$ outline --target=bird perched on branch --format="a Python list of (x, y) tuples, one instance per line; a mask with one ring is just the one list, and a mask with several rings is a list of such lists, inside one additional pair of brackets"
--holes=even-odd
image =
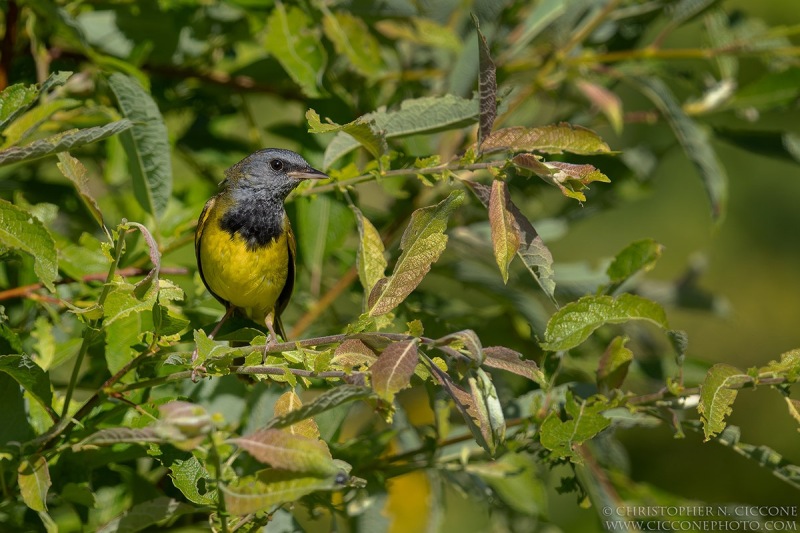
[[(209, 292), (226, 307), (226, 312), (209, 337), (216, 335), (222, 325), (237, 309), (254, 322), (265, 325), (271, 334), (267, 345), (276, 343), (278, 335), (286, 339), (280, 316), (288, 303), (294, 286), (296, 244), (289, 220), (284, 209), (284, 201), (291, 191), (305, 179), (325, 179), (327, 175), (313, 168), (297, 153), (281, 149), (264, 149), (250, 155), (226, 171), (220, 192), (207, 202), (199, 218), (195, 236), (195, 249), (200, 276)], [(191, 359), (196, 360), (196, 350)]]

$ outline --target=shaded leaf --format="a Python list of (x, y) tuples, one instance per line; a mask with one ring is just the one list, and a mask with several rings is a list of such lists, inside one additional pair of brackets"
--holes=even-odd
[(385, 249), (379, 232), (354, 204), (350, 206), (356, 217), (359, 236), (359, 243), (357, 251), (356, 262), (359, 277), (365, 294), (369, 295), (375, 285), (385, 274), (387, 263), (384, 253)]
[(569, 458), (573, 463), (582, 464), (581, 456), (573, 452), (575, 447), (594, 437), (604, 429), (610, 425), (611, 421), (600, 413), (610, 407), (601, 401), (585, 400), (578, 403), (568, 391), (565, 407), (570, 417), (566, 420), (561, 420), (556, 411), (551, 411), (542, 424), (539, 431), (541, 444), (560, 458)]
[(38, 512), (45, 512), (47, 509), (46, 501), (49, 488), (52, 484), (47, 463), (45, 459), (40, 455), (34, 455), (32, 456), (23, 458), (18, 468), (17, 484), (24, 503), (31, 509)]
[(472, 13), (472, 19), (478, 37), (479, 61), (479, 85), (480, 115), (478, 137), (478, 152), (480, 152), (483, 141), (490, 135), (497, 113), (497, 93), (496, 70), (485, 36), (482, 34), (477, 16)]
[(103, 216), (99, 206), (89, 190), (88, 183), (87, 171), (84, 165), (76, 158), (72, 156), (67, 152), (61, 152), (57, 154), (59, 161), (57, 166), (64, 176), (68, 178), (73, 184), (91, 215), (101, 228), (105, 228)]
[(508, 371), (526, 378), (538, 384), (543, 388), (547, 386), (547, 380), (544, 374), (535, 362), (528, 359), (524, 359), (520, 353), (505, 347), (499, 346), (487, 347), (483, 349), (485, 356), (484, 365), (490, 367)]
[(158, 244), (148, 229), (142, 224), (135, 222), (127, 222), (124, 226), (138, 229), (144, 237), (148, 247), (149, 257), (153, 267), (144, 278), (134, 285), (133, 293), (139, 300), (144, 299), (146, 295), (154, 285), (158, 288), (158, 276), (160, 269), (160, 265), (161, 255)]
[(449, 334), (436, 340), (435, 343), (437, 346), (448, 345), (456, 349), (464, 349), (472, 360), (478, 365), (482, 364), (486, 358), (479, 338), (474, 331), (468, 329)]
[(33, 142), (25, 146), (8, 148), (0, 151), (0, 165), (4, 165), (17, 162), (37, 159), (43, 157), (95, 142), (125, 131), (133, 127), (133, 122), (124, 119), (101, 126), (81, 129), (68, 130)]
[(306, 113), (306, 118), (309, 125), (309, 132), (318, 133), (343, 132), (350, 136), (371, 153), (374, 158), (378, 159), (387, 152), (388, 148), (383, 131), (379, 130), (374, 121), (363, 116), (349, 123), (342, 125), (334, 123), (328, 119), (327, 123), (322, 123), (320, 117), (313, 109), (309, 109)]
[(280, 63), (283, 68), (309, 98), (317, 98), (321, 96), (320, 85), (320, 79), (326, 60), (325, 52), (321, 44), (316, 26), (310, 18), (302, 9), (296, 6), (292, 6), (287, 10), (282, 2), (277, 1), (267, 21), (265, 45), (268, 52)]
[(136, 504), (123, 514), (109, 522), (103, 527), (97, 530), (97, 533), (126, 533), (149, 530), (161, 523), (188, 514), (197, 513), (197, 508), (169, 497), (159, 497), (151, 500)]
[(715, 136), (748, 151), (796, 163), (800, 161), (800, 135), (791, 132), (779, 131), (746, 130), (717, 127), (714, 130)]
[(631, 320), (645, 320), (668, 330), (666, 314), (659, 304), (636, 295), (625, 293), (616, 298), (607, 295), (597, 296), (587, 296), (566, 305), (553, 314), (547, 324), (544, 342), (540, 343), (543, 350), (554, 351), (566, 350), (576, 347), (584, 341), (601, 325), (621, 323)]
[(4, 372), (14, 379), (17, 383), (43, 406), (46, 410), (51, 411), (52, 397), (52, 393), (49, 375), (40, 367), (27, 355), (11, 354), (13, 355), (0, 355), (0, 372)]
[(494, 255), (501, 272), (504, 283), (508, 282), (508, 268), (515, 255), (519, 250), (520, 244), (520, 230), (510, 209), (511, 203), (510, 194), (507, 184), (501, 180), (493, 180), (489, 203), (489, 218)]
[(299, 472), (304, 472), (322, 476), (332, 475), (336, 473), (338, 469), (332, 458), (328, 449), (322, 441), (279, 429), (267, 429), (258, 430), (254, 433), (230, 440), (259, 461), (270, 465), (274, 468)]
[(474, 375), (469, 377), (470, 392), (477, 417), (487, 452), (493, 456), (500, 445), (504, 442), (506, 427), (501, 405), (496, 391), (489, 375), (480, 368), (474, 370)]
[(623, 119), (622, 102), (618, 96), (604, 87), (598, 84), (580, 79), (576, 81), (576, 86), (585, 97), (598, 109), (605, 115), (616, 134), (621, 134), (623, 127)]
[(642, 91), (656, 106), (663, 114), (673, 130), (685, 153), (695, 166), (700, 174), (710, 201), (712, 216), (717, 222), (723, 218), (726, 209), (728, 193), (728, 179), (725, 171), (712, 147), (707, 132), (685, 114), (679, 103), (665, 83), (658, 78), (635, 78)]
[(351, 385), (341, 385), (325, 392), (310, 402), (297, 409), (287, 413), (282, 416), (274, 418), (266, 424), (265, 428), (283, 428), (317, 415), (349, 402), (371, 398), (375, 397), (375, 393), (370, 388)]
[(376, 361), (370, 367), (372, 389), (382, 398), (388, 402), (392, 402), (396, 393), (410, 385), (410, 381), (418, 361), (417, 343), (413, 341), (402, 341), (393, 343), (386, 347)]
[(733, 366), (723, 363), (718, 363), (710, 368), (701, 386), (700, 395), (700, 402), (698, 406), (698, 411), (701, 417), (705, 437), (704, 441), (708, 441), (712, 437), (725, 429), (725, 419), (732, 411), (731, 407), (737, 395), (737, 390), (730, 387), (735, 387), (752, 380), (752, 378)]
[(449, 217), (455, 209), (463, 203), (464, 196), (461, 191), (452, 191), (448, 197), (437, 205), (415, 210), (401, 240), (400, 246), (403, 251), (395, 266), (392, 274), (381, 288), (380, 292), (372, 301), (369, 312), (370, 316), (378, 316), (389, 312), (399, 305), (417, 286), (430, 269), (431, 265), (439, 258), (447, 243), (447, 237), (444, 233)]
[(126, 153), (135, 197), (146, 212), (158, 218), (167, 206), (172, 190), (172, 173), (169, 138), (165, 123), (158, 106), (150, 95), (135, 78), (119, 73), (114, 73), (107, 79), (124, 116), (134, 123), (134, 127), (123, 133), (120, 138)]
[(509, 48), (505, 55), (512, 57), (525, 50), (527, 45), (552, 23), (563, 15), (567, 9), (566, 0), (542, 0), (541, 2), (537, 2), (534, 7), (530, 10), (525, 20), (520, 23), (519, 28), (519, 33), (515, 30), (513, 37), (509, 39)]
[(291, 502), (313, 492), (323, 490), (328, 491), (341, 487), (342, 476), (338, 474), (326, 477), (310, 476), (304, 473), (276, 470), (265, 470), (254, 476), (242, 477), (227, 485), (221, 487), (223, 491), (226, 511), (234, 515), (245, 515), (268, 510), (273, 506), (282, 503)]
[[(279, 417), (285, 415), (302, 407), (302, 403), (298, 395), (294, 391), (289, 390), (278, 398), (275, 404), (274, 411), (274, 416)], [(315, 420), (308, 418), (282, 429), (291, 434), (305, 437), (311, 439), (320, 439), (320, 432)]]
[(331, 13), (326, 11), (322, 21), (322, 26), (325, 34), (333, 44), (337, 54), (346, 57), (355, 70), (367, 78), (372, 78), (380, 74), (384, 67), (378, 42), (372, 34), (363, 20), (345, 12)]
[(119, 427), (102, 429), (88, 436), (75, 446), (76, 451), (87, 447), (103, 445), (111, 445), (123, 443), (143, 444), (146, 443), (158, 443), (165, 442), (165, 438), (159, 435), (155, 429), (151, 427), (145, 428), (131, 428)]
[(606, 292), (612, 292), (627, 280), (641, 271), (648, 272), (654, 268), (656, 262), (661, 256), (664, 246), (651, 239), (644, 239), (632, 243), (619, 252), (609, 266), (606, 271), (611, 283)]
[(735, 94), (730, 105), (737, 108), (750, 107), (766, 110), (790, 104), (800, 95), (800, 67), (792, 67), (784, 70), (769, 72), (753, 82), (743, 86)]
[(34, 261), (34, 271), (39, 279), (51, 292), (55, 291), (54, 281), (58, 275), (57, 256), (54, 240), (47, 229), (40, 220), (28, 212), (0, 198), (0, 245), (13, 250), (21, 251), (33, 257)]
[[(479, 100), (476, 98), (469, 100), (452, 95), (445, 95), (404, 100), (398, 110), (388, 111), (381, 109), (364, 115), (356, 120), (368, 123), (374, 123), (375, 127), (386, 139), (454, 129), (476, 123), (479, 116)], [(359, 142), (344, 132), (339, 132), (328, 145), (324, 153), (323, 169), (327, 169), (337, 160), (359, 146)]]
[(617, 336), (610, 343), (599, 360), (597, 372), (597, 384), (601, 391), (607, 391), (618, 388), (621, 386), (627, 374), (628, 368), (633, 359), (633, 353), (624, 345), (628, 342), (629, 338), (625, 336)]
[(566, 152), (589, 155), (596, 154), (611, 153), (609, 146), (593, 131), (581, 126), (571, 125), (567, 123), (561, 123), (531, 128), (521, 127), (513, 127), (501, 129), (493, 132), (483, 143), (484, 152), (503, 151), (535, 151), (556, 154)]

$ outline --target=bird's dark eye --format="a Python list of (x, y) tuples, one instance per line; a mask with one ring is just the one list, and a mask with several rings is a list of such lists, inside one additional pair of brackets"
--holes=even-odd
[(278, 159), (272, 159), (269, 164), (274, 171), (281, 171), (284, 167), (284, 165), (282, 161)]

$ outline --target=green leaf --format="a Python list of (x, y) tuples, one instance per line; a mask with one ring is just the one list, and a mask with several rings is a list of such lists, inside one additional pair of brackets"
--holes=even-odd
[(547, 385), (547, 380), (545, 375), (539, 368), (535, 361), (523, 358), (522, 354), (511, 349), (500, 346), (488, 347), (483, 349), (485, 357), (484, 366), (505, 370), (526, 378), (538, 384), (544, 389)]
[(0, 151), (0, 166), (23, 161), (33, 160), (95, 142), (125, 131), (133, 127), (133, 123), (126, 119), (96, 127), (68, 130), (33, 142), (25, 146), (8, 148)]
[(213, 488), (213, 478), (196, 457), (192, 456), (186, 460), (176, 459), (170, 466), (170, 476), (175, 487), (191, 502), (200, 505), (214, 505), (217, 500), (218, 489)]
[(604, 429), (610, 425), (611, 421), (600, 413), (609, 408), (607, 404), (595, 398), (576, 402), (571, 393), (568, 392), (565, 406), (570, 418), (566, 420), (561, 420), (556, 411), (551, 411), (542, 424), (539, 431), (541, 444), (560, 458), (569, 458), (572, 463), (582, 464), (582, 457), (574, 452), (574, 447), (594, 437)]
[(482, 464), (472, 463), (465, 465), (465, 470), (480, 477), (485, 483), (491, 487), (500, 499), (515, 511), (533, 517), (546, 516), (548, 507), (547, 498), (548, 494), (546, 483), (538, 471), (535, 460), (528, 453), (505, 453), (501, 458), (496, 461)]
[(316, 491), (329, 491), (341, 487), (342, 476), (338, 474), (326, 477), (310, 476), (304, 473), (270, 469), (262, 471), (255, 476), (242, 477), (227, 485), (221, 487), (223, 491), (226, 511), (234, 515), (246, 515), (269, 510), (272, 506), (283, 503), (292, 502), (306, 495)]
[(555, 161), (547, 162), (532, 154), (517, 154), (511, 161), (517, 166), (532, 171), (545, 181), (559, 188), (564, 196), (583, 202), (587, 199), (582, 191), (592, 182), (610, 182), (609, 178), (593, 166), (588, 164), (579, 165)]
[(470, 392), (482, 433), (486, 451), (493, 457), (497, 449), (505, 440), (506, 427), (501, 405), (495, 388), (488, 374), (479, 367), (468, 380), (470, 387)]
[(144, 428), (135, 428), (118, 427), (102, 429), (91, 434), (75, 445), (76, 450), (84, 449), (86, 448), (91, 449), (96, 446), (107, 445), (107, 446), (126, 443), (136, 444), (155, 443), (162, 443), (166, 441), (167, 437), (159, 435), (158, 431), (152, 427)]
[(779, 361), (773, 361), (758, 370), (759, 375), (768, 374), (775, 376), (784, 376), (790, 381), (797, 381), (800, 377), (800, 349), (796, 349), (782, 354)]
[(648, 77), (649, 78), (636, 78), (641, 90), (656, 106), (663, 114), (673, 130), (685, 153), (695, 166), (700, 174), (711, 204), (712, 217), (718, 222), (722, 220), (726, 209), (728, 193), (728, 179), (725, 171), (712, 147), (707, 131), (703, 129), (695, 122), (685, 114), (681, 106), (665, 83), (660, 79)]
[(87, 172), (86, 168), (78, 159), (73, 157), (67, 152), (61, 152), (57, 154), (59, 161), (57, 166), (64, 176), (68, 178), (74, 185), (80, 197), (83, 201), (87, 209), (101, 228), (105, 228), (103, 216), (99, 206), (89, 190)]
[(120, 139), (127, 155), (135, 197), (144, 210), (158, 219), (166, 207), (170, 197), (172, 188), (172, 173), (169, 138), (164, 120), (154, 100), (135, 78), (119, 73), (114, 73), (109, 77), (108, 81), (123, 115), (134, 123), (133, 128), (121, 135)]
[(331, 363), (345, 367), (352, 368), (371, 365), (377, 358), (375, 352), (371, 349), (360, 339), (347, 339), (336, 348)]
[(766, 110), (791, 104), (800, 93), (800, 67), (792, 67), (781, 71), (769, 72), (755, 81), (744, 86), (736, 92), (730, 104), (734, 108), (754, 107), (762, 110)]
[(627, 374), (628, 368), (633, 359), (633, 354), (625, 345), (629, 339), (627, 336), (617, 336), (610, 343), (599, 360), (597, 372), (597, 384), (601, 391), (609, 391), (617, 388), (621, 386)]
[(52, 412), (52, 391), (48, 374), (40, 367), (27, 355), (21, 355), (13, 354), (11, 355), (0, 355), (0, 371), (9, 375), (47, 410)]
[(447, 243), (447, 237), (444, 233), (449, 217), (454, 210), (463, 203), (464, 196), (462, 191), (453, 191), (448, 197), (437, 205), (415, 210), (412, 214), (410, 222), (402, 237), (400, 246), (403, 251), (386, 283), (376, 285), (370, 298), (370, 316), (376, 316), (388, 313), (400, 304), (417, 286), (430, 269), (431, 265), (439, 258)]
[(663, 250), (663, 246), (652, 239), (644, 239), (632, 243), (619, 252), (609, 266), (606, 271), (611, 283), (606, 292), (612, 292), (622, 284), (633, 276), (640, 272), (649, 272), (654, 268), (655, 264), (661, 256)]
[(24, 112), (35, 102), (39, 94), (39, 89), (34, 85), (15, 84), (7, 87), (0, 93), (0, 133), (4, 132), (7, 125)]
[(748, 151), (780, 159), (794, 163), (800, 162), (800, 135), (792, 132), (779, 131), (747, 130), (716, 127), (714, 129), (715, 136)]
[(281, 2), (277, 2), (274, 7), (267, 21), (266, 34), (266, 50), (273, 55), (283, 68), (309, 98), (320, 98), (323, 93), (319, 90), (322, 73), (326, 62), (326, 56), (319, 37), (319, 32), (314, 28), (317, 26), (301, 8), (293, 6), (287, 10)]
[(374, 391), (387, 402), (392, 403), (397, 392), (408, 387), (418, 361), (418, 350), (416, 341), (401, 341), (393, 343), (386, 347), (376, 361), (370, 366), (371, 384)]
[(635, 320), (646, 320), (664, 329), (669, 329), (664, 310), (659, 304), (636, 295), (625, 293), (616, 298), (607, 295), (595, 296), (587, 296), (566, 305), (553, 314), (547, 324), (544, 342), (540, 344), (544, 350), (553, 351), (569, 350), (584, 342), (596, 329), (606, 324), (615, 324)]
[(515, 56), (526, 49), (527, 45), (552, 23), (563, 15), (566, 10), (566, 0), (543, 0), (537, 3), (529, 12), (525, 20), (520, 23), (521, 33), (508, 44), (509, 48), (504, 52), (504, 56), (511, 57)]
[[(274, 411), (274, 416), (279, 417), (301, 408), (303, 405), (299, 397), (293, 390), (289, 390), (278, 398), (275, 404)], [(293, 435), (302, 436), (311, 439), (320, 439), (320, 432), (315, 420), (308, 418), (299, 422), (283, 428), (283, 430)]]
[(59, 111), (75, 108), (81, 104), (79, 100), (62, 98), (43, 103), (30, 110), (18, 118), (2, 131), (5, 139), (0, 148), (6, 148), (18, 144), (34, 133), (41, 124), (45, 122), (54, 114)]
[(712, 437), (725, 429), (725, 419), (732, 411), (731, 407), (737, 395), (737, 390), (731, 387), (737, 387), (752, 380), (752, 378), (733, 366), (723, 363), (719, 363), (710, 368), (701, 386), (698, 408), (702, 423), (705, 437), (704, 441), (708, 441)]
[[(514, 203), (509, 199), (508, 208), (513, 217), (519, 233), (520, 246), (517, 253), (535, 280), (550, 299), (554, 302), (555, 282), (553, 266), (553, 256), (531, 223), (522, 213)], [(467, 181), (466, 183), (485, 207), (489, 207), (491, 195), (491, 188), (480, 183)]]
[(328, 411), (346, 403), (375, 397), (375, 393), (370, 388), (351, 385), (341, 385), (325, 392), (310, 402), (301, 407), (269, 421), (265, 426), (267, 428), (284, 428), (311, 417)]
[(554, 154), (559, 154), (565, 152), (588, 155), (612, 153), (608, 145), (593, 131), (583, 127), (564, 123), (560, 123), (539, 127), (530, 128), (522, 127), (513, 127), (501, 129), (493, 132), (483, 143), (483, 152), (506, 151), (535, 151)]
[(510, 194), (507, 184), (501, 180), (493, 180), (488, 209), (494, 256), (500, 270), (504, 283), (508, 282), (508, 267), (520, 247), (520, 230), (510, 209), (511, 203)]
[(158, 289), (159, 281), (158, 276), (160, 269), (160, 265), (161, 255), (158, 244), (148, 229), (142, 224), (135, 222), (127, 222), (119, 227), (124, 229), (134, 228), (139, 230), (144, 237), (148, 247), (149, 257), (153, 267), (143, 279), (136, 283), (133, 290), (133, 294), (140, 300), (144, 299), (149, 291), (154, 286)]
[(359, 236), (359, 243), (357, 251), (356, 263), (359, 277), (365, 295), (369, 295), (377, 282), (384, 277), (387, 263), (384, 253), (385, 249), (379, 232), (354, 204), (350, 206), (356, 217)]
[[(452, 95), (403, 100), (399, 110), (389, 111), (382, 109), (361, 116), (357, 121), (372, 124), (387, 139), (460, 128), (475, 123), (479, 116), (479, 100), (476, 98), (469, 100)], [(359, 146), (360, 142), (344, 132), (339, 132), (328, 145), (324, 153), (323, 169), (328, 169), (334, 162)]]
[(160, 497), (140, 503), (134, 505), (122, 515), (114, 519), (96, 531), (100, 533), (126, 533), (138, 531), (154, 530), (157, 525), (164, 522), (173, 521), (180, 516), (197, 512), (196, 508), (180, 501), (166, 497)]
[(378, 159), (387, 152), (388, 148), (383, 132), (377, 128), (373, 120), (360, 117), (349, 123), (342, 125), (334, 123), (328, 119), (326, 123), (322, 123), (320, 117), (313, 109), (309, 109), (306, 113), (306, 118), (309, 125), (309, 132), (314, 133), (319, 133), (342, 132), (350, 136), (371, 153), (375, 159)]
[(257, 460), (278, 469), (309, 473), (320, 476), (335, 475), (339, 470), (334, 462), (326, 445), (320, 440), (300, 435), (293, 434), (288, 431), (267, 428), (259, 430), (254, 433), (229, 440), (246, 451)]
[(383, 71), (384, 65), (381, 57), (379, 44), (363, 20), (345, 12), (330, 13), (326, 9), (322, 22), (323, 30), (326, 36), (333, 44), (338, 55), (346, 57), (355, 70), (367, 78), (375, 78)]
[(34, 260), (34, 271), (39, 279), (51, 292), (55, 292), (54, 281), (58, 275), (57, 254), (54, 241), (49, 232), (39, 219), (28, 212), (0, 198), (0, 245), (11, 249), (23, 252), (32, 256)]
[(17, 481), (20, 493), (25, 504), (31, 509), (38, 512), (46, 512), (47, 508), (46, 502), (48, 490), (52, 484), (47, 463), (45, 459), (40, 455), (35, 455), (23, 458), (19, 466)]
[(485, 36), (482, 34), (477, 16), (473, 12), (472, 19), (478, 37), (479, 61), (479, 87), (480, 115), (478, 135), (478, 151), (480, 152), (483, 141), (490, 135), (497, 113), (497, 92), (496, 69)]

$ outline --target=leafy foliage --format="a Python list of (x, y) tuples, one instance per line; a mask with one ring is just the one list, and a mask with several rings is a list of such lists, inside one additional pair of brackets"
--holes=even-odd
[[(625, 466), (624, 430), (669, 427), (681, 438), (688, 429), (757, 463), (797, 490), (800, 469), (772, 448), (742, 442), (728, 418), (742, 389), (760, 386), (779, 392), (792, 424), (800, 419), (798, 399), (791, 397), (800, 375), (800, 350), (746, 370), (697, 360), (683, 331), (670, 330), (668, 317), (684, 308), (714, 310), (715, 297), (700, 289), (692, 272), (672, 284), (648, 279), (666, 250), (656, 239), (640, 237), (604, 263), (575, 274), (550, 243), (578, 220), (610, 209), (650, 188), (652, 162), (675, 145), (696, 168), (717, 224), (728, 210), (728, 175), (715, 138), (796, 163), (800, 149), (796, 133), (753, 127), (757, 114), (797, 108), (796, 28), (771, 28), (742, 13), (734, 17), (715, 2), (473, 2), (474, 15), (431, 2), (246, 2), (74, 3), (7, 0), (0, 60), (0, 175), (12, 185), (0, 188), (0, 487), (0, 521), (12, 530), (107, 531), (208, 527), (215, 531), (302, 530), (314, 531), (463, 530), (464, 515), (488, 531), (571, 530), (548, 513), (550, 493), (572, 491), (605, 522), (603, 510), (639, 505), (672, 505), (681, 498), (633, 481)], [(297, 285), (285, 316), (289, 341), (266, 344), (263, 328), (235, 316), (212, 338), (210, 332), (223, 311), (200, 282), (192, 248), (196, 219), (228, 168), (250, 152), (272, 145), (294, 148), (332, 178), (300, 186), (287, 204), (297, 235)], [(671, 49), (665, 42), (687, 28), (709, 40), (696, 48)], [(661, 127), (670, 137), (643, 137), (641, 130)], [(739, 75), (739, 58), (748, 56), (747, 78)], [(672, 60), (697, 58), (692, 68)]]

